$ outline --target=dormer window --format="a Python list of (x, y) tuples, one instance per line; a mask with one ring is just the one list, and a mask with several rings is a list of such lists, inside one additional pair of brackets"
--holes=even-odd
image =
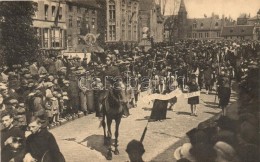
[(205, 25), (202, 23), (199, 25), (202, 27)]
[(219, 25), (217, 21), (215, 25), (216, 26), (218, 26)]

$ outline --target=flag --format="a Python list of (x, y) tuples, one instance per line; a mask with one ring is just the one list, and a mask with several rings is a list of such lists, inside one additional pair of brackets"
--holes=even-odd
[(58, 7), (55, 18), (54, 23), (55, 26), (59, 25), (58, 24), (59, 13), (60, 7), (60, 0), (58, 3)]

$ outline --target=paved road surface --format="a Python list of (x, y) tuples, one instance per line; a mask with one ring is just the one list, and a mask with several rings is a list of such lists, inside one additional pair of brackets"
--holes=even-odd
[[(198, 117), (190, 116), (190, 108), (186, 101), (188, 100), (181, 97), (179, 98), (174, 111), (168, 111), (166, 120), (162, 122), (149, 122), (148, 129), (143, 143), (146, 151), (143, 157), (144, 161), (174, 161), (173, 154), (174, 150), (172, 146), (177, 144), (181, 141), (185, 140), (185, 133), (196, 126), (201, 122), (208, 119), (217, 114), (221, 111), (214, 102), (214, 94), (208, 95), (202, 92), (200, 99), (200, 103), (198, 106)], [(92, 114), (73, 121), (57, 128), (50, 130), (54, 135), (67, 162), (105, 162), (107, 161), (105, 157), (107, 150), (103, 145), (103, 128), (98, 128), (99, 124), (99, 120)], [(143, 131), (146, 125), (150, 115), (152, 105), (148, 105), (141, 97), (136, 108), (129, 109), (131, 114), (128, 118), (123, 118), (121, 122), (119, 134), (119, 148), (120, 154), (116, 156), (114, 154), (112, 162), (123, 162), (128, 161), (128, 157), (125, 151), (127, 143), (133, 139), (140, 140)], [(231, 97), (231, 102), (235, 102), (236, 97), (233, 93)], [(114, 133), (114, 121), (112, 130)], [(145, 95), (145, 92), (140, 95)]]

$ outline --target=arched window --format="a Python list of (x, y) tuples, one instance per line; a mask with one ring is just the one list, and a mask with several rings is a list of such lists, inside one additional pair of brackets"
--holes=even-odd
[(202, 23), (199, 25), (202, 27), (205, 25)]
[(218, 26), (219, 25), (217, 21), (215, 24), (215, 26)]

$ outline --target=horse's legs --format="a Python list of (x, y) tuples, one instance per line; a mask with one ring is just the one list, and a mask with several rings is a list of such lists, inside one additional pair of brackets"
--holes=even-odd
[(119, 126), (121, 121), (121, 117), (120, 117), (115, 120), (116, 124), (115, 135), (115, 150), (114, 154), (117, 155), (119, 154), (118, 147), (118, 142), (119, 130)]
[(106, 128), (105, 115), (103, 115), (101, 123), (103, 128), (104, 134), (104, 145), (108, 145), (107, 142)]
[(111, 129), (112, 119), (111, 119), (107, 117), (107, 125), (108, 129), (107, 133), (108, 143), (108, 147), (107, 158), (106, 156), (107, 160), (112, 160), (112, 146), (111, 148), (112, 144), (111, 140), (112, 136)]

